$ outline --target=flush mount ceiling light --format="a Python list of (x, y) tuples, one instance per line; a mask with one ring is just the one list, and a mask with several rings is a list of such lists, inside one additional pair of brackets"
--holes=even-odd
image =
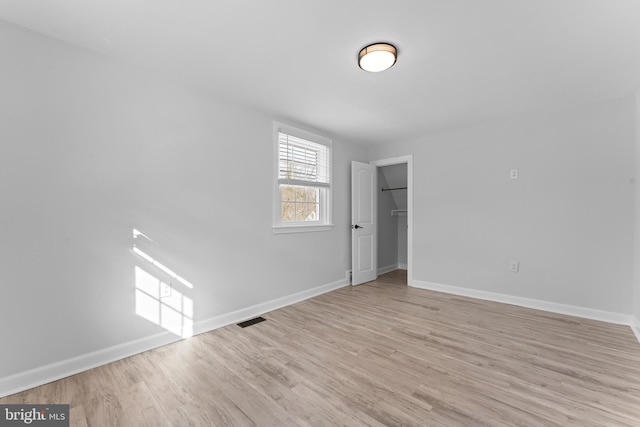
[(364, 70), (370, 72), (378, 72), (386, 70), (395, 64), (397, 56), (397, 49), (393, 45), (386, 43), (376, 43), (364, 47), (360, 52), (358, 58), (358, 65)]

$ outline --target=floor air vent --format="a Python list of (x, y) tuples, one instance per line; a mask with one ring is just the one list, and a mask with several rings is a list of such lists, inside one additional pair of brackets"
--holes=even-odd
[(245, 328), (252, 325), (265, 321), (266, 319), (262, 317), (258, 317), (236, 324), (242, 328)]

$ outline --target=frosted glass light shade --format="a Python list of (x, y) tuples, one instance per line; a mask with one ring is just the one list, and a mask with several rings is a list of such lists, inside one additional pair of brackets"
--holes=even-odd
[(365, 47), (360, 51), (358, 63), (363, 70), (370, 72), (378, 72), (386, 70), (395, 64), (397, 56), (397, 51), (394, 46), (386, 43), (377, 43)]

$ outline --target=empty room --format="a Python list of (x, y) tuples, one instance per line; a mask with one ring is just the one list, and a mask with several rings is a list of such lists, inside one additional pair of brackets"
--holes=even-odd
[(103, 426), (640, 426), (640, 2), (633, 0), (352, 0), (248, 0), (1, 0), (0, 5), (0, 290), (0, 425)]

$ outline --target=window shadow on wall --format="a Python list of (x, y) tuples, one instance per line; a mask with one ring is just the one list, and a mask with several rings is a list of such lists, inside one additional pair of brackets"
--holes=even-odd
[(193, 285), (164, 264), (150, 255), (148, 249), (143, 251), (142, 246), (151, 244), (152, 240), (135, 228), (133, 234), (134, 243), (132, 249), (133, 254), (137, 259), (134, 270), (135, 282), (135, 309), (137, 315), (153, 323), (182, 338), (187, 338), (193, 335), (193, 328), (194, 306), (193, 299), (186, 295), (193, 289)]

